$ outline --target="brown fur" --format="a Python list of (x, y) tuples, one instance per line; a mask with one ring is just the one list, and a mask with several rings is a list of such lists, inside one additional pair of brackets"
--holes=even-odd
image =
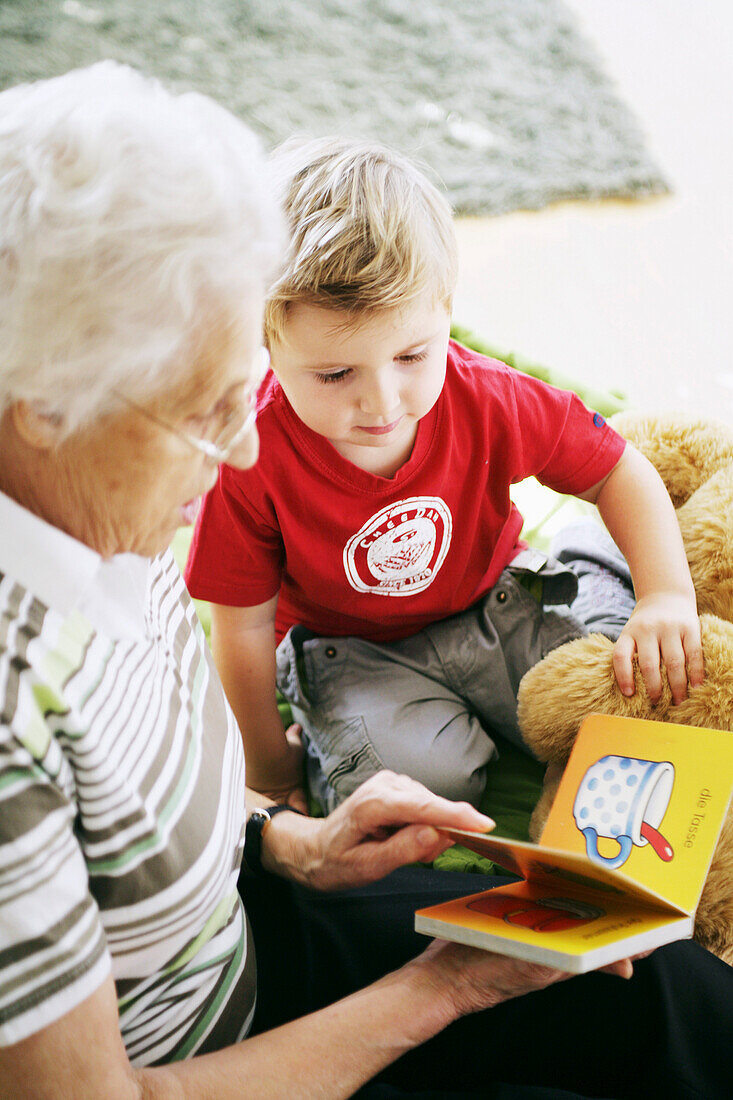
[[(612, 423), (655, 464), (678, 506), (678, 515), (698, 599), (706, 674), (703, 684), (689, 691), (687, 699), (675, 707), (664, 675), (662, 698), (652, 706), (639, 672), (635, 667), (635, 695), (627, 699), (618, 690), (612, 667), (613, 642), (600, 635), (590, 635), (556, 649), (526, 675), (519, 686), (519, 724), (526, 742), (540, 759), (548, 762), (545, 788), (532, 817), (530, 831), (534, 840), (540, 835), (581, 722), (590, 712), (603, 713), (733, 731), (733, 433), (721, 425), (677, 418), (637, 418), (621, 413)], [(695, 935), (703, 945), (733, 965), (733, 811), (731, 807), (720, 836), (697, 913)]]
[(719, 470), (704, 484), (676, 511), (697, 595), (699, 613), (708, 612), (729, 621), (733, 620), (733, 463)]
[(683, 503), (722, 466), (733, 463), (733, 431), (724, 424), (672, 414), (642, 417), (632, 412), (623, 412), (615, 415), (610, 421), (611, 425), (648, 458), (656, 468), (665, 484), (676, 509)]

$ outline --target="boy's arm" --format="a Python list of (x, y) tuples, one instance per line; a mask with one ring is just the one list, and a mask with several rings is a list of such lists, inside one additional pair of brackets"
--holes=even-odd
[(699, 621), (695, 593), (675, 512), (663, 482), (650, 462), (628, 443), (622, 457), (606, 478), (579, 496), (596, 504), (607, 528), (628, 561), (637, 599), (636, 607), (614, 647), (613, 664), (618, 685), (625, 695), (634, 695), (633, 660), (635, 652), (650, 699), (658, 702), (662, 688), (660, 657), (665, 666), (674, 704), (682, 703), (687, 693), (687, 685), (696, 686), (702, 682), (704, 674)]
[(211, 646), (222, 683), (240, 728), (245, 750), (247, 785), (277, 802), (287, 802), (303, 812), (308, 812), (303, 775), (303, 750), (298, 727), (294, 725), (285, 730), (276, 704), (275, 627), (275, 611), (277, 600), (277, 595), (265, 603), (251, 607), (236, 607), (212, 604)]

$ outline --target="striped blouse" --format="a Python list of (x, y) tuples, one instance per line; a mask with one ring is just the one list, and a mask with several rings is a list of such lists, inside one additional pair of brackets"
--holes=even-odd
[(111, 972), (116, 983), (123, 1040), (133, 1065), (146, 1065), (178, 1059), (232, 1043), (246, 1034), (255, 1005), (254, 952), (248, 949), (248, 926), (236, 888), (244, 835), (244, 760), (235, 720), (227, 704), (191, 602), (170, 552), (151, 561), (125, 554), (108, 562), (0, 494), (0, 845), (0, 1044), (11, 1044), (47, 1026), (87, 998)]

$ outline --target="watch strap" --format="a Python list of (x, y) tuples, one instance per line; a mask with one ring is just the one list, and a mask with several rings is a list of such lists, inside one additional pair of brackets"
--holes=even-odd
[(243, 853), (243, 861), (252, 875), (259, 875), (263, 873), (261, 859), (263, 830), (271, 819), (279, 813), (287, 811), (300, 814), (294, 807), (288, 804), (278, 804), (272, 806), (254, 808), (247, 821), (245, 831), (245, 841)]

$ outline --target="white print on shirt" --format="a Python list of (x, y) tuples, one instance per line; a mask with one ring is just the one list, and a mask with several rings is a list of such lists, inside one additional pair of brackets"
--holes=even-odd
[(342, 554), (347, 580), (356, 591), (377, 595), (403, 597), (420, 592), (431, 584), (441, 567), (450, 546), (452, 531), (452, 515), (446, 503), (438, 497), (411, 497), (387, 506), (371, 517), (347, 543)]

